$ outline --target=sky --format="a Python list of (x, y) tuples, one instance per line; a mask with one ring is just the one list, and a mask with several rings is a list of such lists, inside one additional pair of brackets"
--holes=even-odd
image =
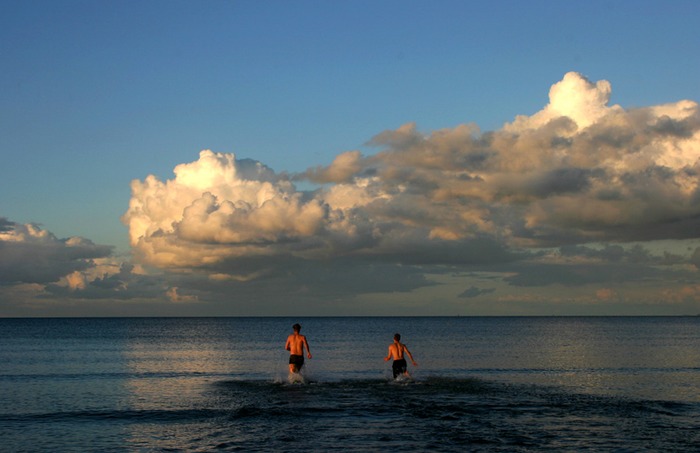
[(0, 316), (307, 316), (700, 315), (700, 28), (700, 3), (693, 1), (316, 1), (0, 1)]

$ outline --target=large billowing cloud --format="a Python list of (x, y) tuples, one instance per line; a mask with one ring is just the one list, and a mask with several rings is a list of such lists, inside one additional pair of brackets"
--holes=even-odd
[[(700, 229), (700, 110), (694, 101), (682, 101), (665, 105), (626, 110), (609, 104), (612, 86), (606, 80), (594, 83), (577, 73), (569, 73), (549, 91), (549, 104), (532, 116), (520, 116), (500, 130), (482, 133), (475, 125), (467, 124), (423, 134), (411, 123), (380, 133), (370, 141), (380, 151), (368, 157), (355, 150), (340, 154), (328, 167), (316, 167), (290, 179), (256, 162), (236, 159), (234, 155), (202, 151), (197, 161), (175, 167), (175, 178), (164, 182), (153, 176), (132, 183), (132, 201), (123, 219), (129, 228), (132, 245), (144, 262), (165, 268), (200, 268), (239, 278), (253, 277), (275, 262), (268, 257), (321, 261), (341, 257), (413, 264), (490, 264), (516, 261), (526, 249), (592, 242), (696, 238)], [(315, 192), (298, 191), (292, 181), (305, 180), (323, 185)], [(259, 263), (244, 272), (239, 263)]]
[(273, 171), (259, 163), (248, 160), (236, 160), (233, 155), (201, 151), (199, 161), (175, 167), (175, 179), (163, 182), (153, 176), (132, 183), (132, 199), (124, 220), (129, 226), (131, 243), (148, 263), (164, 267), (195, 267), (211, 265), (233, 258), (299, 251), (310, 247), (304, 242), (330, 229), (328, 208), (318, 201), (295, 190), (290, 182), (275, 175)]

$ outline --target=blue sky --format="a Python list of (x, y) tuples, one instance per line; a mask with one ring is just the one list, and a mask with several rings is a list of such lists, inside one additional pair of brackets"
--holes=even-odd
[[(693, 1), (486, 2), (368, 1), (333, 2), (289, 1), (119, 1), (1, 1), (0, 6), (0, 151), (2, 155), (0, 216), (13, 226), (32, 224), (62, 240), (78, 236), (98, 245), (114, 246), (112, 253), (89, 252), (72, 272), (85, 272), (95, 265), (93, 259), (129, 262), (129, 266), (156, 266), (142, 273), (161, 282), (165, 293), (179, 287), (181, 301), (199, 300), (198, 308), (177, 308), (176, 313), (195, 314), (285, 313), (273, 301), (251, 306), (222, 305), (225, 295), (203, 295), (193, 276), (224, 278), (229, 269), (175, 269), (151, 258), (129, 239), (129, 227), (121, 220), (133, 196), (129, 183), (153, 175), (161, 181), (172, 180), (175, 166), (198, 161), (202, 149), (259, 162), (279, 175), (295, 175), (296, 191), (310, 190), (318, 184), (339, 184), (341, 180), (307, 178), (309, 169), (329, 166), (339, 155), (356, 149), (366, 158), (381, 152), (400, 152), (396, 141), (375, 139), (412, 123), (423, 136), (469, 124), (477, 125), (481, 134), (500, 130), (520, 115), (533, 117), (550, 103), (549, 89), (573, 70), (592, 84), (602, 80), (610, 82), (609, 104), (630, 111), (700, 98), (700, 36), (696, 24), (700, 5)], [(500, 284), (481, 288), (476, 282), (446, 283), (444, 273), (419, 288), (375, 288), (367, 293), (331, 292), (344, 308), (309, 298), (304, 301), (307, 312), (353, 314), (351, 299), (395, 313), (391, 293), (411, 294), (416, 301), (445, 299), (444, 288), (463, 285), (462, 298), (406, 309), (408, 314), (481, 313), (489, 298), (505, 291), (520, 270), (473, 266), (453, 272), (495, 272)], [(46, 292), (67, 276), (56, 273), (51, 281), (24, 276), (5, 283), (7, 306), (0, 314), (167, 313), (170, 308), (153, 294), (138, 295), (109, 313), (93, 307), (87, 294)], [(614, 244), (651, 240), (646, 250), (692, 255), (698, 235), (674, 230), (663, 234), (640, 233), (632, 242), (621, 235), (602, 235), (602, 243), (576, 236), (535, 246), (594, 246), (603, 251)], [(30, 283), (42, 285), (41, 300), (57, 300), (51, 307), (29, 308), (9, 289)], [(502, 313), (548, 313), (555, 285), (546, 284), (538, 306), (529, 311), (502, 303)], [(531, 247), (522, 240), (502, 245), (513, 255)], [(462, 235), (432, 227), (430, 238), (451, 239)], [(380, 263), (406, 264), (382, 251)], [(217, 252), (229, 265), (242, 255)], [(358, 172), (377, 171), (373, 163), (357, 164)], [(632, 303), (610, 311), (635, 312), (641, 310)], [(679, 218), (692, 220), (695, 210), (686, 206)], [(685, 141), (685, 158), (700, 150)], [(689, 273), (672, 277), (684, 282), (698, 277)], [(285, 229), (285, 239), (306, 232)], [(591, 307), (581, 302), (573, 312), (585, 312)], [(6, 260), (7, 269), (26, 264)], [(88, 289), (97, 274), (84, 277)], [(615, 292), (610, 281), (599, 290)], [(77, 305), (81, 308), (61, 312), (61, 307)], [(463, 311), (456, 303), (470, 301)], [(568, 286), (566, 275), (558, 285)], [(259, 275), (252, 268), (244, 275)]]

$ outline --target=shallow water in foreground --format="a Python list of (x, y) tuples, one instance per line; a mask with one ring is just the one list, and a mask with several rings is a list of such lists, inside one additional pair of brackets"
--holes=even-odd
[[(0, 437), (5, 451), (326, 451), (337, 448), (353, 451), (536, 451), (544, 450), (635, 451), (698, 451), (700, 442), (700, 318), (302, 318), (302, 332), (308, 336), (314, 358), (307, 361), (305, 384), (288, 384), (284, 341), (295, 318), (82, 319), (0, 320)], [(400, 332), (419, 363), (412, 371), (413, 381), (391, 382), (389, 365), (382, 360), (395, 330)]]

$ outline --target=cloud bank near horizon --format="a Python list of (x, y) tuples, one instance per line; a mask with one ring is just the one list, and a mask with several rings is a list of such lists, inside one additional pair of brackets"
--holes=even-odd
[[(164, 268), (206, 268), (226, 272), (228, 263), (239, 259), (282, 256), (319, 260), (349, 257), (415, 264), (486, 264), (516, 260), (522, 250), (597, 242), (696, 238), (700, 225), (700, 111), (696, 102), (686, 100), (664, 105), (626, 110), (610, 104), (611, 86), (607, 81), (592, 82), (573, 71), (551, 87), (548, 105), (532, 116), (520, 116), (497, 131), (481, 133), (476, 125), (466, 124), (423, 135), (412, 122), (377, 135), (369, 142), (381, 150), (369, 157), (356, 150), (339, 154), (330, 165), (316, 167), (297, 175), (278, 174), (257, 161), (237, 160), (234, 155), (202, 150), (198, 161), (176, 166), (174, 179), (161, 181), (153, 175), (133, 182), (130, 206), (122, 220), (129, 226), (131, 244), (145, 263)], [(298, 191), (293, 183), (307, 181), (322, 185), (314, 192)]]
[(110, 256), (113, 247), (94, 244), (90, 240), (78, 237), (59, 239), (50, 232), (35, 224), (19, 224), (4, 218), (0, 217), (0, 276), (0, 285), (21, 284), (46, 284), (55, 282), (68, 275), (77, 275), (95, 266), (94, 260)]

